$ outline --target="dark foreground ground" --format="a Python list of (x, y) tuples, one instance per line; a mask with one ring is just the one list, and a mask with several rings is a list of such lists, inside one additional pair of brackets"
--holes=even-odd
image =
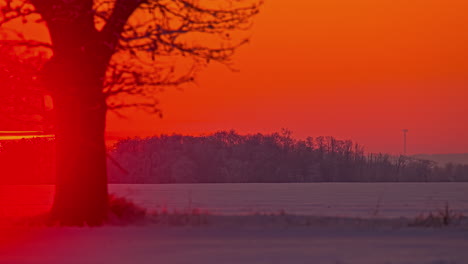
[(292, 220), (284, 216), (277, 215), (266, 219), (260, 216), (229, 217), (222, 219), (210, 218), (192, 225), (177, 226), (161, 223), (146, 223), (135, 226), (108, 226), (100, 228), (74, 228), (9, 226), (4, 224), (0, 229), (0, 264), (37, 263), (52, 264), (65, 263), (107, 263), (111, 264), (134, 263), (201, 263), (205, 264), (218, 263), (295, 263), (338, 264), (463, 264), (468, 263), (468, 229), (466, 225), (451, 227), (409, 227), (398, 222), (387, 221), (335, 220), (315, 218), (308, 222)]

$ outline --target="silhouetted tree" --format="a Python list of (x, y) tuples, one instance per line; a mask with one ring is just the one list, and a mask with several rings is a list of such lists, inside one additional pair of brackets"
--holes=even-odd
[[(55, 130), (57, 151), (57, 182), (54, 203), (51, 213), (52, 222), (63, 225), (100, 225), (106, 219), (108, 204), (106, 166), (106, 150), (104, 142), (106, 111), (135, 106), (159, 113), (155, 99), (155, 93), (165, 86), (174, 86), (192, 81), (197, 69), (212, 61), (228, 64), (235, 50), (247, 41), (238, 38), (239, 30), (249, 28), (253, 16), (258, 13), (259, 4), (257, 0), (233, 0), (213, 1), (179, 0), (0, 0), (0, 27), (17, 29), (21, 22), (25, 24), (38, 23), (47, 27), (51, 42), (47, 43), (25, 38), (20, 34), (10, 35), (8, 30), (3, 31), (3, 45), (51, 49), (52, 56), (42, 69), (40, 75), (42, 82), (52, 93), (56, 112), (56, 123)], [(182, 58), (174, 64), (170, 64), (177, 58)]]

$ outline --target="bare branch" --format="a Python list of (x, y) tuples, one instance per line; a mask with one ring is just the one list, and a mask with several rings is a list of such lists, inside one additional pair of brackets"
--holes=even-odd
[(0, 38), (0, 46), (9, 46), (13, 47), (22, 46), (29, 48), (37, 48), (39, 47), (44, 48), (51, 49), (54, 47), (49, 43), (48, 43), (32, 40), (1, 40)]
[[(76, 12), (76, 16), (90, 8), (89, 13), (82, 15), (88, 17), (90, 13), (94, 18), (94, 32), (88, 36), (94, 36), (92, 40), (86, 42), (86, 49), (91, 51), (90, 45), (95, 45), (93, 56), (98, 57), (104, 61), (108, 59), (106, 76), (104, 77), (102, 91), (109, 104), (109, 109), (120, 109), (132, 106), (153, 109), (157, 102), (156, 96), (167, 87), (177, 87), (193, 82), (199, 69), (213, 61), (224, 64), (233, 70), (231, 60), (236, 50), (249, 41), (240, 32), (249, 29), (252, 24), (252, 19), (259, 11), (263, 0), (222, 0), (210, 2), (195, 0), (102, 0), (81, 2), (72, 0), (64, 2), (56, 0), (4, 0), (6, 5), (2, 6), (0, 24), (19, 18), (42, 17), (49, 22), (57, 23), (61, 19), (65, 20)], [(58, 49), (53, 45), (21, 38), (13, 40), (1, 40), (0, 45), (23, 46), (27, 48), (41, 48)], [(53, 9), (57, 2), (62, 11)], [(83, 42), (79, 36), (69, 37)], [(74, 45), (69, 40), (66, 44)], [(123, 94), (126, 99), (121, 100)]]

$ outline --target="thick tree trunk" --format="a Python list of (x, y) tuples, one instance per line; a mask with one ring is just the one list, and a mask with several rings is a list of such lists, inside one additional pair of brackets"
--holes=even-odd
[(86, 225), (94, 226), (102, 224), (106, 219), (108, 212), (107, 174), (106, 161), (106, 151), (104, 138), (106, 118), (106, 101), (102, 89), (106, 69), (112, 53), (103, 44), (93, 26), (92, 13), (83, 12), (83, 17), (78, 17), (68, 23), (52, 20), (48, 24), (54, 46), (54, 56), (46, 65), (43, 70), (43, 76), (47, 86), (53, 91), (56, 116), (56, 186), (56, 192), (50, 220), (52, 224), (81, 226)]
[[(43, 69), (43, 73), (46, 83), (53, 92), (56, 117), (56, 177), (57, 177), (55, 198), (51, 214), (51, 224), (68, 225), (88, 225), (92, 226), (101, 225), (106, 219), (108, 211), (107, 174), (106, 162), (105, 130), (107, 106), (105, 97), (102, 90), (104, 75), (110, 56), (105, 52), (99, 52), (99, 45), (92, 45), (86, 46), (68, 46), (56, 49), (54, 56)], [(93, 34), (82, 39), (93, 40)]]
[(80, 97), (71, 95), (65, 96), (57, 96), (55, 101), (56, 107), (56, 146), (57, 150), (56, 173), (57, 177), (55, 198), (51, 214), (52, 224), (69, 225), (101, 225), (107, 216), (108, 202), (106, 162), (106, 151), (104, 138), (106, 111), (105, 99), (95, 96)]
[(30, 0), (46, 22), (50, 35), (53, 48), (53, 56), (43, 69), (42, 76), (44, 83), (53, 92), (56, 117), (56, 174), (57, 178), (55, 199), (51, 213), (51, 223), (63, 225), (101, 225), (106, 219), (108, 211), (108, 202), (106, 160), (106, 151), (104, 138), (106, 111), (106, 100), (102, 90), (106, 69), (118, 43), (119, 37), (128, 18), (143, 1), (119, 1), (102, 31), (98, 31), (95, 26), (95, 13), (93, 9), (94, 1), (88, 0), (54, 1)]

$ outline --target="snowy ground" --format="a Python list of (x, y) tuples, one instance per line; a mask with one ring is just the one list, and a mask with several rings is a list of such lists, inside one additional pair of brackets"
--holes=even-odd
[[(447, 227), (435, 227), (409, 226), (424, 207), (428, 211), (438, 210), (441, 203), (448, 202), (456, 212), (466, 213), (467, 184), (445, 185), (404, 184), (400, 185), (326, 184), (322, 185), (264, 185), (241, 186), (235, 185), (189, 185), (143, 186), (110, 186), (113, 191), (130, 198), (153, 209), (162, 207), (155, 202), (167, 199), (167, 207), (181, 209), (203, 205), (201, 209), (227, 210), (223, 215), (209, 215), (193, 216), (187, 220), (183, 217), (169, 218), (152, 216), (137, 224), (126, 226), (108, 226), (101, 228), (56, 228), (22, 226), (6, 220), (14, 213), (36, 213), (47, 208), (51, 200), (50, 187), (40, 185), (37, 193), (31, 193), (31, 188), (4, 186), (0, 188), (4, 215), (0, 219), (0, 264), (39, 263), (55, 264), (62, 263), (108, 263), (112, 264), (135, 263), (199, 263), (203, 264), (222, 263), (297, 263), (340, 264), (468, 264), (468, 224), (466, 218), (460, 223)], [(279, 207), (289, 214), (292, 210), (293, 215), (280, 213)], [(314, 216), (297, 212), (314, 212)], [(273, 215), (261, 213), (270, 209)]]

